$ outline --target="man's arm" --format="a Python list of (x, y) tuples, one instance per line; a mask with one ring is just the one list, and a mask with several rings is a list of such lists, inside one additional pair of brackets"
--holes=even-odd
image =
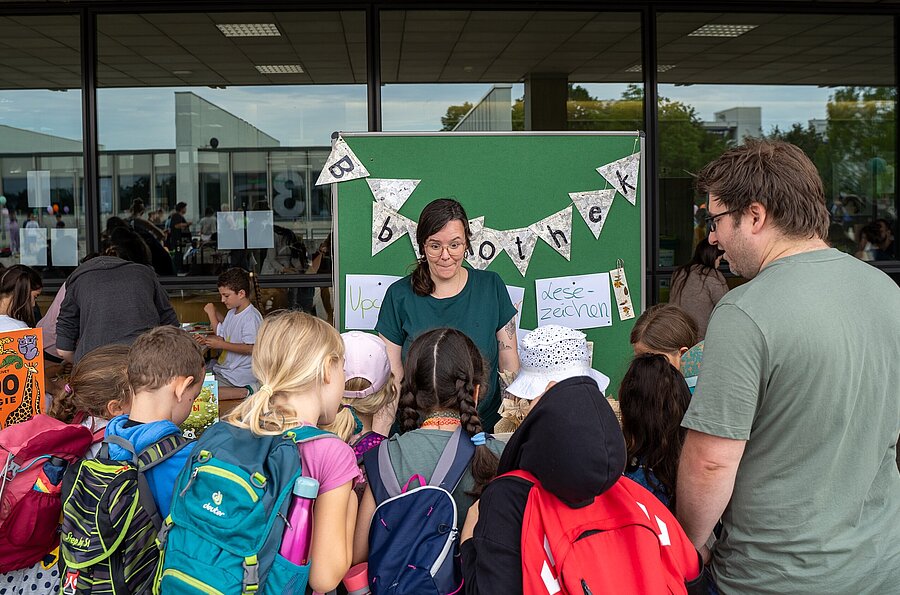
[(688, 430), (679, 463), (677, 483), (677, 517), (688, 537), (699, 551), (706, 543), (732, 496), (736, 474), (747, 441), (719, 437), (692, 430)]

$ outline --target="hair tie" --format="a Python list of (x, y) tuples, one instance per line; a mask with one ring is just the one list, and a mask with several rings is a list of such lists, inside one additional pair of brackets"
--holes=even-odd
[(348, 404), (342, 404), (341, 407), (349, 410), (355, 422), (354, 435), (361, 433), (364, 428), (363, 424), (361, 420), (358, 416), (353, 406)]
[(485, 432), (482, 431), (470, 437), (472, 442), (475, 446), (482, 446), (486, 444), (487, 438)]
[(257, 393), (261, 393), (266, 394), (268, 399), (271, 399), (274, 394), (274, 392), (272, 388), (268, 385), (264, 384), (258, 389)]
[(64, 386), (64, 392), (67, 394), (71, 394), (74, 392), (71, 387), (67, 382)]

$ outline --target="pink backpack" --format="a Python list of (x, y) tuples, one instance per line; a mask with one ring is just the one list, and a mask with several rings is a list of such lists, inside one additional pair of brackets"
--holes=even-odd
[(63, 473), (68, 465), (82, 458), (93, 443), (103, 439), (102, 430), (97, 436), (88, 428), (77, 423), (67, 424), (41, 413), (27, 421), (7, 427), (0, 432), (0, 463), (2, 470), (0, 481), (0, 573), (33, 566), (59, 544), (59, 525), (61, 510), (60, 493)]

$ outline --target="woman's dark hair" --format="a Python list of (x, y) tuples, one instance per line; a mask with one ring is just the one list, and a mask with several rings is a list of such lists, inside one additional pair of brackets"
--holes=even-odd
[(418, 220), (416, 232), (416, 240), (421, 256), (412, 275), (412, 283), (414, 292), (420, 296), (430, 295), (436, 289), (430, 274), (428, 263), (425, 254), (425, 243), (427, 239), (441, 230), (451, 221), (458, 220), (462, 222), (465, 234), (466, 250), (470, 248), (471, 233), (466, 212), (460, 203), (450, 198), (439, 198), (425, 206)]
[(11, 318), (21, 321), (31, 327), (35, 327), (34, 307), (31, 297), (31, 292), (43, 289), (43, 284), (40, 275), (33, 269), (25, 265), (17, 264), (4, 269), (0, 278), (0, 297), (10, 297), (10, 302), (6, 314)]
[(130, 210), (132, 217), (138, 217), (145, 212), (145, 206), (143, 200), (139, 198), (135, 198), (132, 203)]
[[(475, 398), (477, 387), (485, 387), (484, 370), (484, 361), (478, 349), (469, 337), (456, 329), (442, 328), (424, 333), (412, 343), (405, 364), (399, 402), (401, 425), (404, 432), (418, 429), (420, 417), (431, 412), (442, 410), (459, 411), (462, 429), (470, 437), (483, 431), (476, 407)], [(469, 467), (475, 483), (469, 495), (477, 499), (484, 488), (495, 476), (499, 460), (493, 452), (485, 445), (477, 447)]]
[(108, 232), (101, 244), (102, 255), (113, 256), (143, 265), (152, 266), (152, 256), (149, 248), (144, 240), (127, 226), (121, 227), (114, 226), (110, 228), (109, 220), (107, 224)]
[(692, 258), (689, 262), (675, 270), (672, 276), (671, 294), (682, 290), (692, 270), (696, 267), (699, 275), (703, 278), (704, 283), (708, 276), (716, 270), (716, 261), (724, 252), (715, 245), (710, 244), (707, 238), (703, 238), (697, 245)]
[(674, 504), (678, 463), (686, 432), (681, 423), (691, 397), (689, 389), (683, 377), (664, 356), (656, 354), (646, 354), (634, 358), (620, 385), (618, 396), (628, 457), (627, 471), (642, 465), (650, 470), (669, 496), (669, 507), (674, 511)]

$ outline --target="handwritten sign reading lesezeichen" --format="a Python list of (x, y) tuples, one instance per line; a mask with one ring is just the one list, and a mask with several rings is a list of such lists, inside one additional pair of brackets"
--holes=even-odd
[(540, 279), (535, 281), (538, 326), (555, 324), (575, 329), (583, 329), (612, 326), (611, 310), (612, 306), (610, 295), (609, 273), (598, 273), (585, 275)]
[(377, 321), (383, 299), (388, 287), (401, 277), (386, 275), (346, 275), (345, 311), (345, 329), (368, 330), (373, 330)]

